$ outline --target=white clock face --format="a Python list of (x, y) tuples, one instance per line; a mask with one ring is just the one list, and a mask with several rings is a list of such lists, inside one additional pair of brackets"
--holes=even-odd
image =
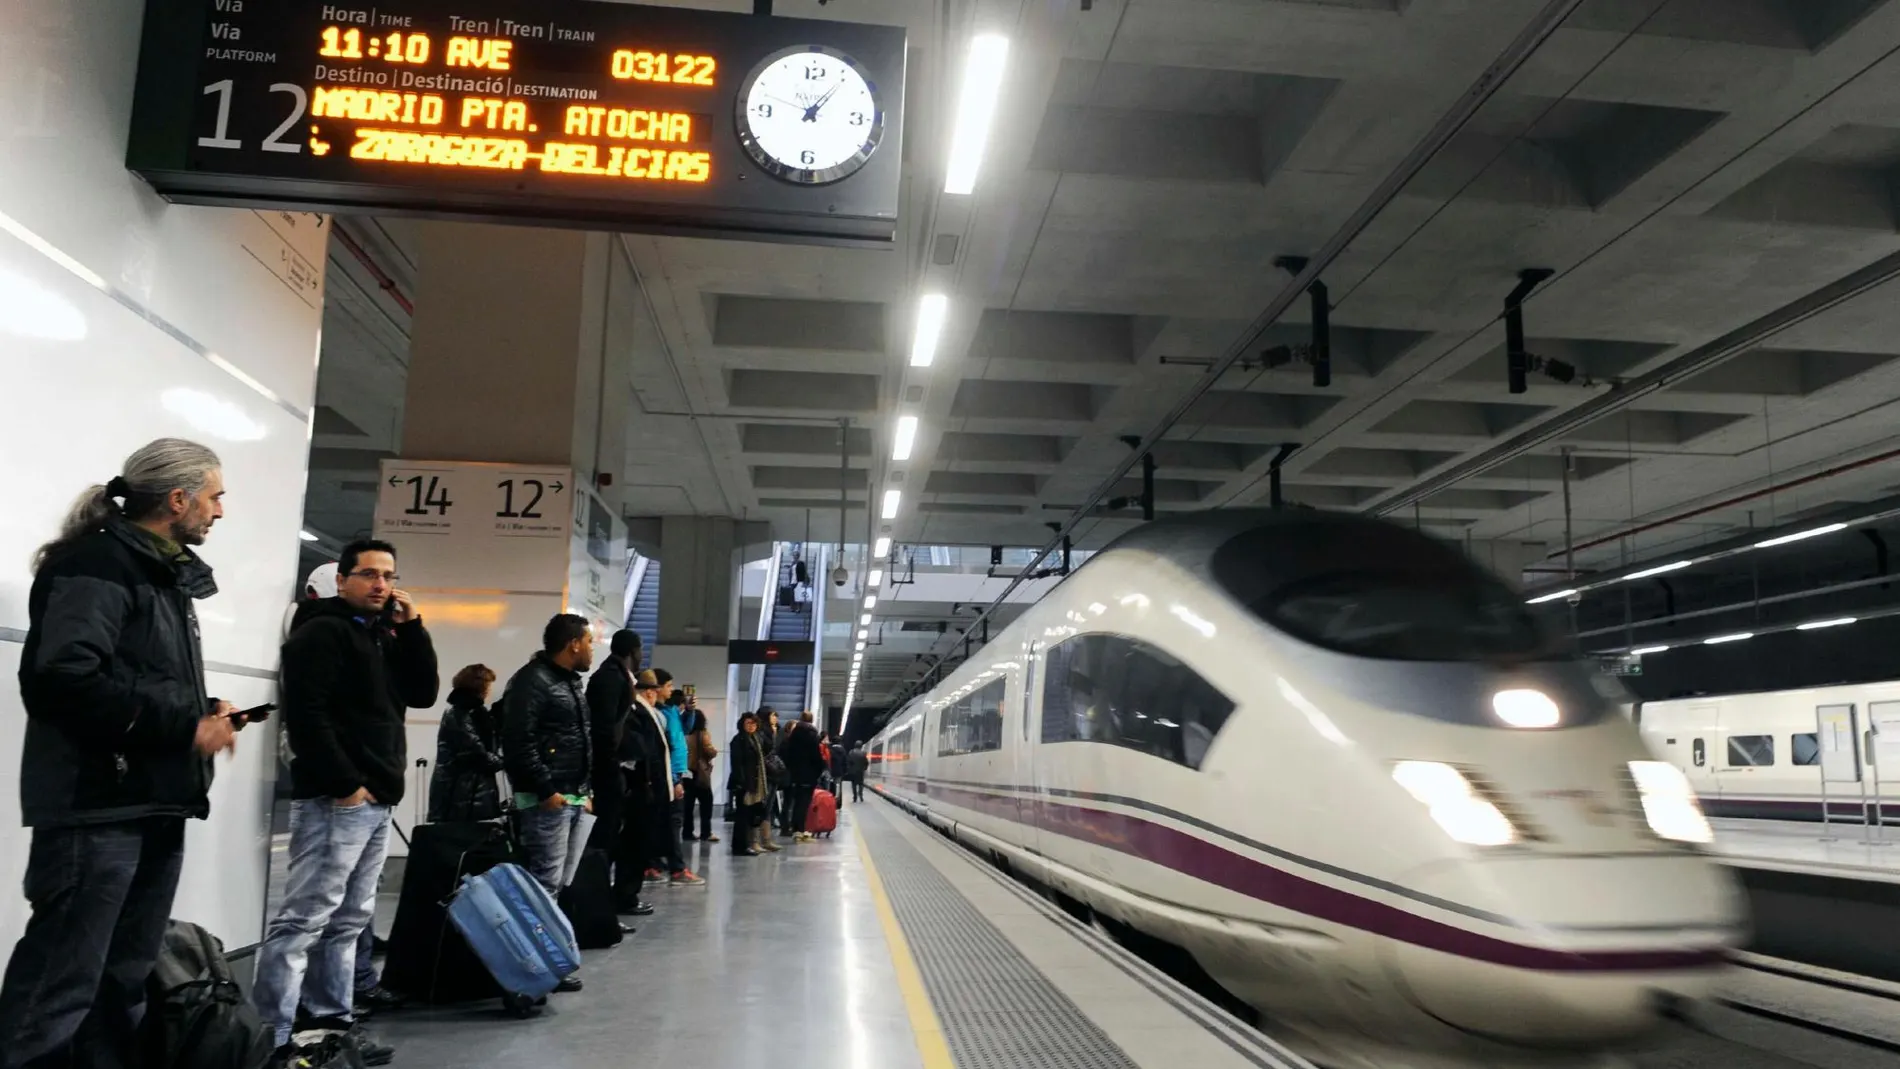
[(831, 50), (815, 46), (790, 50), (770, 58), (756, 70), (740, 94), (740, 138), (753, 158), (773, 175), (796, 183), (813, 184), (835, 181), (853, 173), (869, 160), (883, 134), (883, 119), (875, 90), (850, 58)]

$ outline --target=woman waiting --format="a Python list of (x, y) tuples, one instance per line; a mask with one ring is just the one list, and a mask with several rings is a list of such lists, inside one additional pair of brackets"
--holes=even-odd
[(736, 856), (757, 856), (762, 850), (774, 852), (781, 850), (763, 830), (766, 803), (771, 793), (766, 770), (766, 755), (758, 715), (748, 711), (741, 716), (739, 729), (729, 746), (733, 770), (734, 795), (738, 808), (734, 831), (732, 850)]
[(699, 839), (713, 844), (722, 840), (712, 832), (714, 797), (712, 785), (713, 762), (719, 752), (713, 742), (704, 712), (692, 708), (690, 712), (691, 727), (686, 736), (689, 759), (689, 777), (685, 784), (685, 796), (682, 801), (683, 811), (683, 839), (693, 840), (694, 807), (699, 806)]
[(452, 689), (439, 726), (436, 765), (430, 782), (429, 822), (478, 821), (500, 817), (501, 807), (496, 775), (502, 768), (499, 712), (486, 705), (497, 674), (482, 664), (465, 666), (452, 680)]

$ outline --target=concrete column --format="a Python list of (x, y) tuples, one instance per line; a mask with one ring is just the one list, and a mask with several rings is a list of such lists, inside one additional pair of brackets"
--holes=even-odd
[(658, 645), (723, 646), (734, 634), (736, 595), (739, 577), (741, 537), (738, 520), (685, 516), (668, 516), (661, 519), (661, 564)]
[[(543, 627), (558, 612), (580, 613), (594, 623), (599, 661), (612, 631), (623, 624), (626, 532), (618, 498), (595, 492), (598, 473), (618, 471), (625, 451), (631, 345), (613, 308), (638, 298), (633, 275), (611, 236), (561, 230), (425, 223), (420, 231), (417, 293), (399, 464), (440, 481), (452, 504), (446, 533), (404, 525), (401, 502), (379, 504), (378, 527), (397, 545), (400, 568), (436, 643), (445, 682), (466, 664), (484, 664), (499, 676), (496, 691), (540, 649)], [(408, 719), (410, 758), (433, 761), (439, 716), (423, 712)], [(535, 538), (495, 533), (506, 523), (540, 525), (543, 535)], [(516, 479), (508, 497), (495, 497), (499, 479)], [(419, 790), (406, 811), (427, 804)], [(482, 465), (533, 465), (533, 470)], [(532, 498), (523, 479), (535, 478)], [(531, 521), (520, 510), (539, 508)], [(418, 814), (398, 814), (406, 825)]]

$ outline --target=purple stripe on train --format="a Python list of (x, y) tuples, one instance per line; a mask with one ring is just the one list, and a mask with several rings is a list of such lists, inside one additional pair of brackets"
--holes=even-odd
[(1677, 970), (1710, 967), (1727, 961), (1730, 952), (1722, 947), (1680, 950), (1570, 951), (1524, 945), (1466, 930), (1280, 870), (1189, 833), (1133, 815), (1036, 797), (950, 787), (939, 782), (930, 785), (930, 797), (1019, 823), (1032, 823), (1042, 831), (1089, 843), (1156, 863), (1209, 883), (1306, 915), (1372, 934), (1462, 957), (1509, 967), (1556, 972), (1616, 972)]

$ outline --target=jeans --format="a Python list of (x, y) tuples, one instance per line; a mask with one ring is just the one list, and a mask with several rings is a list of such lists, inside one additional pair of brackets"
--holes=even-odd
[(112, 1069), (139, 1064), (135, 1035), (145, 1009), (145, 981), (158, 955), (182, 867), (184, 822), (182, 818), (153, 818), (141, 821), (33, 831), (23, 888), (33, 912), (8, 964), (0, 994), (0, 1064), (13, 1069), (76, 1065)]
[(654, 805), (651, 809), (651, 821), (652, 837), (649, 844), (649, 864), (668, 873), (678, 873), (685, 869), (681, 839), (681, 808), (676, 799)]
[(814, 790), (814, 785), (795, 785), (788, 789), (790, 812), (790, 827), (796, 833), (803, 833)]
[(283, 901), (259, 949), (254, 1001), (266, 1026), (273, 1029), (277, 1046), (289, 1041), (300, 997), (311, 1018), (351, 1021), (359, 939), (372, 921), (377, 887), (387, 851), (390, 807), (368, 802), (350, 808), (326, 798), (294, 800), (291, 811), (289, 872)]
[(562, 888), (570, 854), (585, 849), (580, 819), (585, 813), (583, 806), (571, 805), (552, 811), (538, 807), (521, 814), (521, 833), (530, 873), (553, 896), (558, 896)]
[(364, 927), (357, 943), (353, 987), (356, 992), (364, 992), (372, 990), (380, 985), (380, 976), (373, 959), (374, 942), (375, 936), (372, 910), (371, 923)]
[(714, 798), (711, 784), (702, 779), (696, 778), (686, 783), (686, 794), (681, 803), (683, 812), (682, 821), (685, 832), (690, 833), (694, 823), (694, 811), (696, 804), (699, 809), (699, 839), (709, 839), (712, 835)]

